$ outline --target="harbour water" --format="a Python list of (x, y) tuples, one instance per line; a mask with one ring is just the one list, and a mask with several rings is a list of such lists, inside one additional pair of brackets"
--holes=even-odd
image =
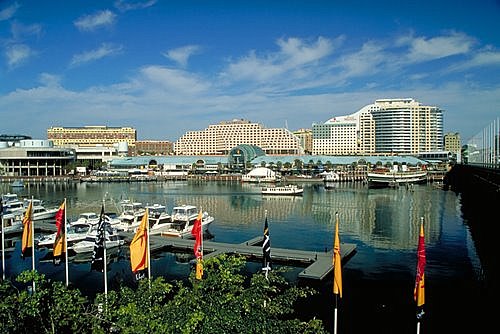
[[(484, 271), (467, 223), (463, 216), (460, 195), (429, 185), (417, 185), (410, 189), (404, 188), (370, 189), (360, 183), (339, 183), (332, 189), (325, 189), (322, 184), (305, 184), (303, 196), (262, 196), (259, 185), (232, 182), (176, 182), (123, 183), (71, 183), (30, 185), (17, 189), (0, 183), (0, 193), (15, 192), (21, 197), (42, 198), (48, 207), (58, 206), (67, 198), (68, 216), (75, 216), (82, 212), (99, 212), (104, 199), (106, 211), (118, 212), (117, 204), (122, 198), (140, 202), (165, 204), (169, 209), (178, 204), (194, 204), (213, 215), (216, 219), (209, 229), (216, 242), (240, 243), (262, 234), (264, 218), (267, 212), (272, 247), (299, 249), (322, 252), (332, 248), (335, 213), (340, 213), (340, 242), (356, 244), (356, 254), (343, 265), (343, 297), (339, 303), (339, 333), (415, 333), (416, 325), (413, 295), (419, 222), (424, 219), (427, 262), (426, 271), (426, 298), (425, 313), (421, 333), (448, 333), (479, 332), (488, 322)], [(330, 278), (320, 283), (311, 283), (321, 292), (305, 304), (297, 306), (304, 316), (315, 316), (323, 320), (328, 329), (332, 328), (334, 302)], [(191, 269), (187, 260), (177, 254), (164, 253), (153, 256), (152, 275), (174, 280), (186, 278)], [(70, 265), (70, 281), (89, 295), (103, 290), (102, 273), (90, 272), (90, 263), (85, 258), (73, 260)], [(31, 269), (31, 259), (20, 259), (20, 235), (7, 239), (6, 275), (13, 278), (22, 271)], [(120, 281), (127, 284), (133, 281), (128, 258), (128, 246), (114, 255), (108, 278), (112, 289)], [(64, 280), (64, 266), (54, 266), (51, 261), (45, 261), (47, 250), (36, 252), (37, 270), (53, 280)], [(292, 269), (288, 275), (291, 281), (298, 270)], [(258, 264), (249, 265), (250, 270), (258, 270)]]

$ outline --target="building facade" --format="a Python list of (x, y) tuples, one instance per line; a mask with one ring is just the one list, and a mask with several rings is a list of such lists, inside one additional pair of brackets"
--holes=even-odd
[(303, 150), (297, 137), (287, 129), (283, 128), (265, 128), (261, 125), (257, 123), (253, 123), (247, 120), (234, 120), (212, 125), (201, 131), (190, 131), (181, 136), (174, 144), (174, 151), (176, 155), (226, 155), (235, 147), (242, 144), (254, 145), (260, 147), (266, 154), (275, 155), (303, 154)]
[(322, 124), (313, 124), (313, 155), (359, 155), (382, 154), (417, 154), (421, 152), (443, 151), (443, 111), (436, 106), (426, 106), (410, 98), (402, 99), (380, 99), (371, 104), (364, 107), (357, 112), (347, 116), (334, 117)]
[(367, 155), (375, 152), (375, 127), (373, 119), (371, 115), (372, 106), (366, 106), (357, 112), (347, 116), (334, 117), (322, 124), (313, 124), (312, 135), (312, 155)]
[(443, 140), (444, 150), (452, 152), (458, 154), (461, 152), (461, 141), (459, 133), (448, 133), (444, 135)]
[(55, 148), (52, 142), (47, 140), (21, 140), (14, 145), (10, 146), (5, 142), (0, 143), (0, 175), (12, 176), (31, 177), (61, 176), (66, 175), (66, 167), (71, 163), (75, 161), (76, 155), (74, 150), (66, 148)]
[(173, 148), (173, 143), (169, 141), (147, 140), (142, 140), (140, 141), (136, 141), (135, 146), (135, 150), (132, 155), (136, 156), (139, 155), (170, 155), (174, 153)]
[(313, 138), (311, 129), (300, 129), (296, 131), (293, 131), (293, 133), (299, 140), (300, 144), (303, 149), (305, 154), (312, 154), (312, 149), (313, 145), (312, 142), (313, 142), (312, 138)]
[(382, 99), (376, 100), (372, 112), (371, 111), (375, 124), (375, 150), (377, 153), (406, 154), (417, 154), (421, 152), (441, 151), (443, 148), (442, 140), (443, 136), (443, 114), (442, 110), (435, 106), (426, 106), (410, 98), (404, 98), (400, 99)]
[(63, 147), (65, 146), (92, 147), (99, 146), (112, 147), (117, 144), (125, 142), (129, 148), (135, 147), (137, 136), (136, 129), (129, 127), (88, 126), (84, 126), (82, 127), (52, 127), (47, 130), (47, 139), (52, 141), (54, 145)]

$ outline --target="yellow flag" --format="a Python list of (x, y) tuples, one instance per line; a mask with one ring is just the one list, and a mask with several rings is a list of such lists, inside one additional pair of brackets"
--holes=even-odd
[(130, 244), (130, 257), (132, 272), (135, 273), (138, 271), (146, 269), (148, 266), (147, 233), (148, 215), (148, 209), (143, 217), (134, 237)]
[(333, 294), (339, 294), (340, 298), (342, 298), (342, 278), (341, 265), (340, 244), (338, 230), (339, 221), (338, 216), (338, 212), (336, 215), (336, 222), (335, 231), (333, 264), (334, 271)]
[(29, 255), (28, 251), (33, 245), (32, 230), (33, 226), (32, 213), (33, 212), (32, 207), (32, 201), (30, 201), (30, 202), (24, 216), (23, 221), (22, 247), (21, 250), (23, 256)]

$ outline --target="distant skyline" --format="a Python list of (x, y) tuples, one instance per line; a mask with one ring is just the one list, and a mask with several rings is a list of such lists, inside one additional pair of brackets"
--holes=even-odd
[(286, 127), (291, 130), (311, 128), (313, 123), (322, 123), (333, 117), (351, 114), (379, 98), (413, 98), (425, 105), (436, 106), (444, 110), (444, 132), (459, 132), (464, 143), (500, 116), (500, 3), (494, 0), (468, 1), (341, 1), (260, 1), (206, 1), (110, 0), (0, 1), (0, 134), (25, 134), (37, 139), (47, 138), (46, 130), (53, 126), (71, 127), (94, 125), (136, 127), (139, 140), (151, 139), (176, 141), (184, 132), (204, 130), (208, 125), (235, 119), (246, 119), (269, 128)]

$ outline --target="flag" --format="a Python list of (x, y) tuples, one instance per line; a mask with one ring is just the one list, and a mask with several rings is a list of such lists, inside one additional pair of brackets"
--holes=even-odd
[(32, 233), (33, 224), (32, 215), (33, 212), (32, 207), (32, 202), (31, 200), (26, 211), (22, 222), (23, 224), (22, 245), (21, 252), (23, 257), (30, 256), (32, 255), (33, 240)]
[(192, 235), (195, 239), (194, 250), (194, 254), (197, 259), (200, 259), (202, 256), (201, 244), (202, 242), (202, 229), (201, 225), (202, 219), (202, 212), (201, 209), (194, 223), (193, 228), (191, 232)]
[(202, 218), (203, 214), (201, 208), (199, 213), (194, 223), (193, 228), (191, 232), (195, 239), (194, 248), (194, 254), (197, 260), (196, 263), (196, 279), (202, 279), (203, 273), (203, 266), (202, 261), (203, 257), (202, 244), (203, 237), (202, 232)]
[[(418, 308), (420, 308), (424, 305), (425, 301), (425, 295), (424, 272), (426, 263), (425, 244), (424, 233), (423, 220), (420, 226), (420, 230), (418, 242), (417, 253), (417, 259), (416, 278), (414, 290), (414, 299), (416, 303)], [(417, 316), (419, 317), (424, 314), (421, 309)]]
[(263, 234), (263, 241), (262, 245), (263, 253), (263, 270), (270, 270), (271, 268), (271, 247), (269, 233), (268, 222), (267, 217), (266, 215)]
[(144, 270), (148, 268), (148, 229), (147, 225), (149, 220), (149, 213), (147, 208), (146, 212), (142, 218), (141, 222), (130, 244), (130, 256), (131, 266), (132, 272), (136, 275), (136, 279), (138, 280), (145, 277)]
[(55, 241), (53, 247), (53, 258), (56, 265), (60, 264), (62, 253), (66, 253), (65, 245), (66, 231), (65, 232), (66, 224), (64, 223), (65, 215), (65, 200), (59, 208), (57, 212), (55, 217), (57, 230), (56, 235)]
[(104, 258), (105, 236), (105, 225), (104, 208), (103, 204), (102, 207), (99, 219), (96, 237), (91, 262), (91, 270), (95, 270), (97, 271), (104, 272)]
[(333, 285), (333, 293), (339, 295), (342, 299), (342, 276), (341, 265), (340, 244), (338, 232), (339, 224), (338, 214), (336, 214), (336, 222), (335, 231), (333, 255), (334, 280)]

